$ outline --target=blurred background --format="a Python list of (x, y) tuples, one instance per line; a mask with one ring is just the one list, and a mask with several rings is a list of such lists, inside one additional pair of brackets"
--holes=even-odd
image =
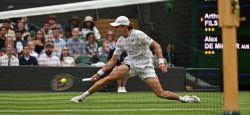
[[(169, 73), (163, 75), (157, 67), (156, 61), (156, 71), (163, 85), (164, 89), (180, 92), (185, 92), (190, 93), (195, 92), (200, 96), (209, 99), (206, 100), (209, 104), (208, 108), (212, 108), (211, 114), (215, 114), (222, 113), (223, 95), (223, 84), (222, 49), (223, 47), (221, 29), (219, 28), (217, 0), (169, 0), (169, 1), (113, 7), (104, 8), (61, 13), (3, 19), (0, 22), (1, 31), (0, 38), (0, 44), (1, 48), (0, 55), (2, 57), (0, 61), (0, 79), (5, 82), (0, 83), (0, 90), (5, 92), (14, 91), (32, 91), (39, 92), (48, 91), (54, 93), (50, 86), (50, 78), (60, 73), (66, 73), (79, 77), (86, 74), (90, 75), (94, 73), (107, 62), (109, 51), (115, 47), (114, 44), (118, 37), (113, 28), (109, 26), (109, 23), (114, 21), (117, 17), (123, 15), (128, 17), (136, 29), (140, 29), (160, 44), (169, 69)], [(250, 23), (249, 19), (250, 5), (250, 0), (240, 0), (240, 26), (237, 30), (238, 67), (239, 89), (242, 91), (250, 91), (250, 73), (249, 69), (250, 61)], [(0, 12), (39, 7), (81, 2), (84, 2), (88, 0), (44, 0), (40, 1), (34, 0), (0, 0)], [(139, 78), (130, 78), (126, 87), (128, 92), (146, 92), (151, 90), (141, 82)], [(79, 92), (90, 87), (93, 83), (82, 84), (81, 82), (76, 80), (74, 87), (68, 90), (70, 92)], [(112, 83), (104, 88), (101, 92), (117, 92), (117, 83)], [(16, 58), (11, 61), (4, 57), (8, 52), (12, 53)], [(33, 61), (29, 62), (24, 61), (26, 54), (35, 57)], [(73, 38), (78, 38), (80, 42), (76, 44), (72, 43)], [(205, 111), (199, 109), (197, 115)], [(92, 26), (88, 27), (86, 22), (90, 22)], [(47, 57), (54, 56), (52, 60)], [(130, 86), (137, 84), (136, 88)], [(208, 106), (202, 105), (198, 107), (206, 107)], [(14, 47), (8, 46), (9, 43)], [(185, 114), (180, 111), (179, 114)], [(113, 35), (110, 39), (109, 35)], [(248, 104), (243, 105), (248, 107)], [(68, 95), (66, 98), (72, 95)], [(207, 98), (212, 97), (212, 99)]]

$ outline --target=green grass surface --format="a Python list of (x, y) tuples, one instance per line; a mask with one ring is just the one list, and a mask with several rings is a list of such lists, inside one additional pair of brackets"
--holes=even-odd
[[(128, 93), (124, 94), (110, 93), (97, 93), (89, 97), (83, 102), (79, 104), (72, 103), (69, 101), (71, 97), (81, 94), (79, 92), (69, 93), (39, 93), (17, 92), (0, 92), (0, 115), (64, 115), (223, 115), (223, 97), (222, 93), (203, 93), (199, 92), (187, 93), (177, 93), (181, 95), (187, 94), (189, 95), (194, 94), (200, 97), (203, 102), (195, 104), (193, 103), (181, 103), (176, 101), (172, 101), (158, 98), (152, 93)], [(250, 92), (241, 92), (239, 101), (241, 110), (241, 115), (250, 115)]]

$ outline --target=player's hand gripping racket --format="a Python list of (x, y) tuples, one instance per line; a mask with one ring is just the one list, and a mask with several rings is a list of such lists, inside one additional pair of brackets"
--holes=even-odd
[(90, 78), (82, 78), (84, 79), (80, 78), (74, 77), (69, 74), (63, 73), (59, 73), (61, 74), (58, 74), (52, 77), (51, 81), (50, 82), (51, 89), (55, 91), (64, 91), (71, 88), (74, 84), (74, 80), (82, 80), (82, 82), (91, 81), (93, 80)]

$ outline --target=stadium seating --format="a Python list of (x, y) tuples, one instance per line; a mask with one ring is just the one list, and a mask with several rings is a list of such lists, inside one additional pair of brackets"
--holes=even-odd
[(75, 63), (76, 61), (76, 64), (84, 63), (85, 64), (90, 64), (90, 61), (91, 57), (89, 56), (83, 55), (81, 55), (77, 57)]

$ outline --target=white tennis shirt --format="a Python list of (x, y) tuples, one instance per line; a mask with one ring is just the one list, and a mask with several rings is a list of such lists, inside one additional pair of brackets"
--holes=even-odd
[(129, 36), (126, 38), (122, 36), (120, 36), (116, 44), (116, 49), (114, 52), (115, 55), (122, 55), (120, 54), (124, 51), (126, 51), (128, 55), (124, 60), (125, 63), (129, 63), (131, 66), (131, 64), (136, 67), (143, 68), (145, 68), (145, 66), (153, 66), (153, 62), (152, 59), (153, 55), (151, 51), (150, 50), (150, 46), (153, 41), (153, 39), (152, 39), (143, 32), (139, 30), (133, 29), (130, 32)]

